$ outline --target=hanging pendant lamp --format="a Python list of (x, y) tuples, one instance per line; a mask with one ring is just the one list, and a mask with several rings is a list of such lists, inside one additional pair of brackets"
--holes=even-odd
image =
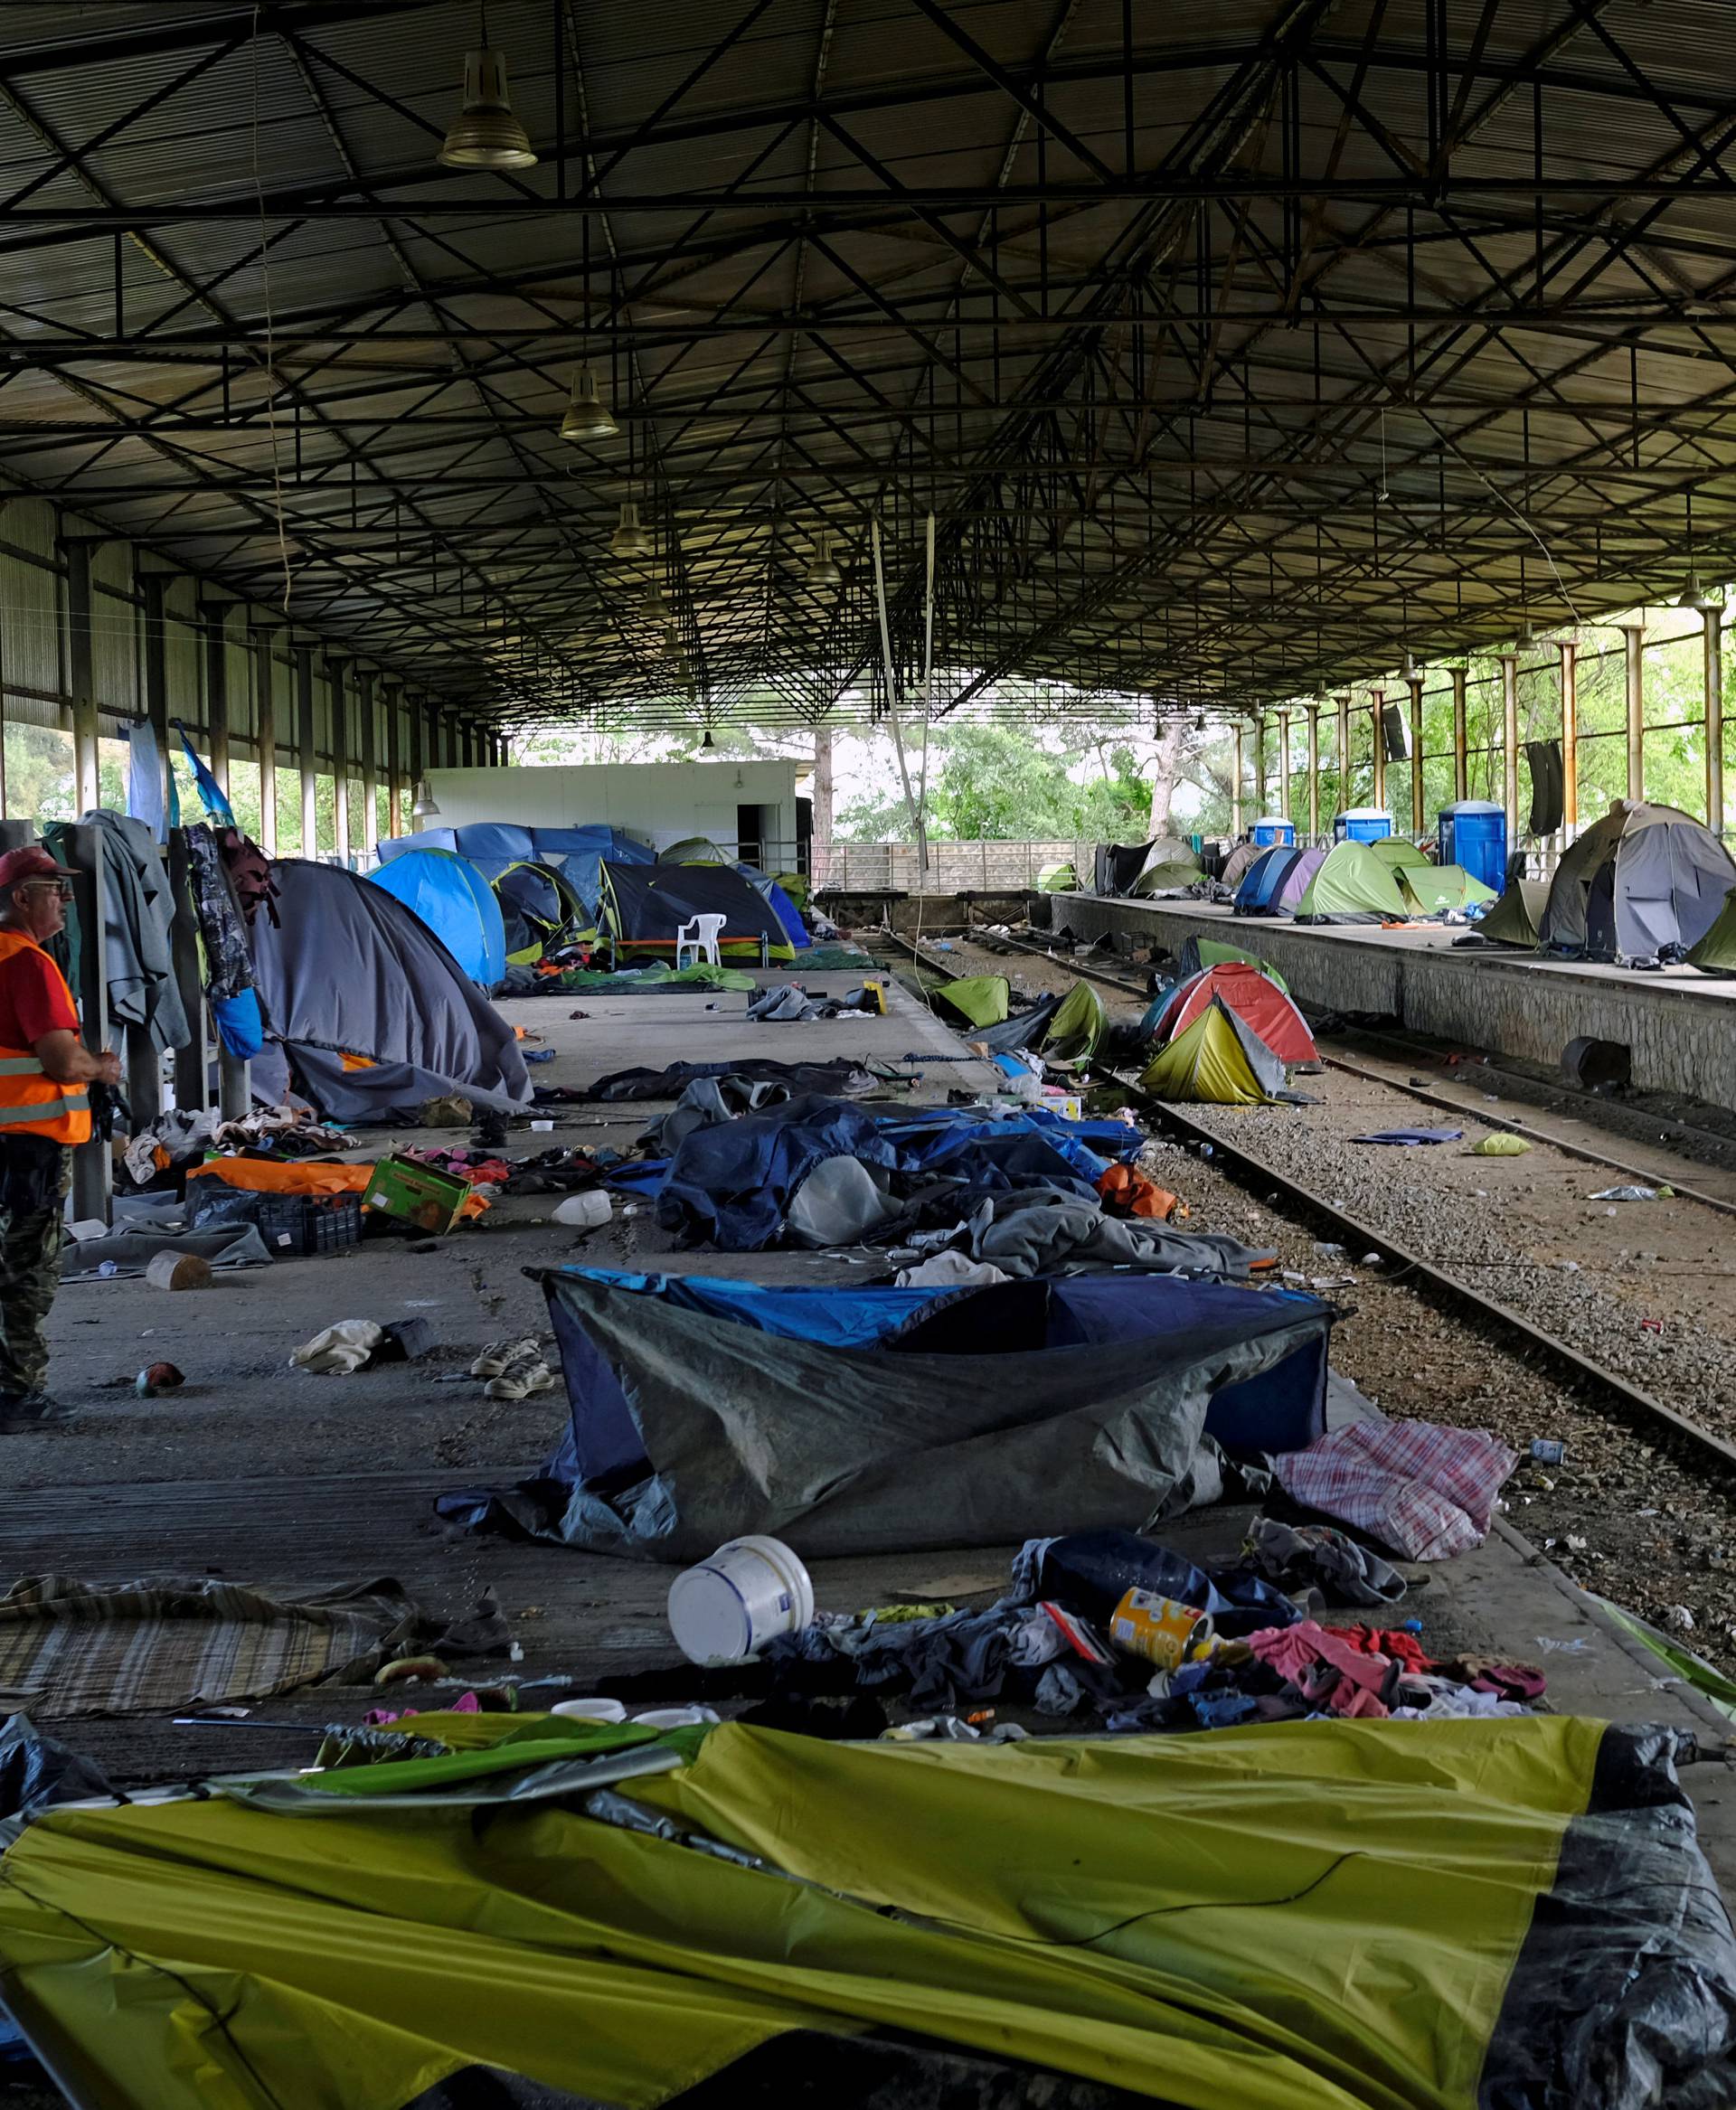
[(609, 547), (610, 555), (618, 558), (638, 557), (649, 553), (652, 549), (651, 539), (640, 523), (637, 502), (629, 498), (621, 503), (618, 523), (611, 536)]
[(808, 589), (816, 590), (835, 588), (842, 584), (842, 571), (830, 554), (831, 534), (823, 531), (816, 536), (816, 551), (806, 574), (806, 584)]
[(648, 590), (640, 607), (640, 617), (647, 623), (667, 625), (670, 619), (671, 611), (658, 587), (654, 584)]
[(448, 132), (437, 158), (446, 167), (509, 171), (535, 166), (538, 157), (511, 105), (505, 56), (487, 46), (485, 15), (482, 47), (466, 54), (463, 100), (460, 114)]
[(561, 439), (582, 444), (615, 437), (620, 429), (609, 408), (600, 399), (594, 372), (587, 362), (577, 369), (573, 376), (570, 402), (558, 430)]

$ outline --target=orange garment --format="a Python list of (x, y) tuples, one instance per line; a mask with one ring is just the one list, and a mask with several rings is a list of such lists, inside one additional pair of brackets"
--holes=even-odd
[(341, 1050), (340, 1060), (343, 1069), (346, 1072), (357, 1071), (379, 1066), (374, 1060), (359, 1054)]
[[(284, 1193), (328, 1194), (364, 1191), (375, 1172), (374, 1164), (341, 1163), (329, 1160), (281, 1161), (232, 1157), (213, 1159), (190, 1168), (188, 1178), (212, 1177), (239, 1189)], [(488, 1206), (486, 1198), (472, 1193), (465, 1201), (461, 1213), (467, 1216), (480, 1215)]]
[(1124, 1163), (1112, 1163), (1096, 1182), (1105, 1210), (1111, 1214), (1171, 1221), (1184, 1220), (1190, 1212), (1177, 1196)]
[[(0, 1046), (0, 1136), (38, 1134), (70, 1147), (84, 1144), (93, 1134), (88, 1089), (82, 1086), (63, 1085), (48, 1077), (33, 1049)], [(65, 994), (68, 1013), (77, 1017), (72, 996), (54, 962), (27, 936), (20, 931), (0, 930), (0, 967), (24, 950), (41, 955)]]

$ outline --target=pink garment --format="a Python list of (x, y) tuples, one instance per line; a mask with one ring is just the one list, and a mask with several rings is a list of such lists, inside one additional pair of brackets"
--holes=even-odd
[(1281, 1455), (1272, 1461), (1277, 1477), (1292, 1498), (1364, 1530), (1410, 1559), (1444, 1559), (1477, 1545), (1488, 1534), (1497, 1492), (1517, 1464), (1516, 1455), (1485, 1431), (1379, 1418), (1359, 1421), (1330, 1432), (1304, 1450)]
[[(1260, 1661), (1310, 1699), (1320, 1699), (1330, 1710), (1347, 1717), (1384, 1717), (1389, 1710), (1379, 1696), (1392, 1666), (1385, 1656), (1360, 1652), (1312, 1619), (1289, 1627), (1263, 1629), (1247, 1637), (1247, 1645)], [(1338, 1673), (1328, 1690), (1319, 1672), (1323, 1665)]]

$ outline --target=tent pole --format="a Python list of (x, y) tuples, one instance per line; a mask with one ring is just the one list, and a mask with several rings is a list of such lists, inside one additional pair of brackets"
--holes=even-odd
[(1461, 665), (1450, 669), (1452, 687), (1454, 780), (1454, 801), (1463, 801), (1468, 797), (1467, 669)]
[(1518, 721), (1516, 687), (1517, 656), (1513, 653), (1500, 655), (1503, 704), (1503, 803), (1506, 812), (1509, 845), (1516, 841), (1521, 829), (1518, 781)]
[(1559, 645), (1563, 755), (1563, 843), (1570, 841), (1579, 826), (1579, 728), (1577, 704), (1577, 644), (1564, 640)]
[(1705, 768), (1707, 826), (1722, 837), (1724, 824), (1722, 683), (1722, 609), (1712, 605), (1704, 609)]
[(1643, 626), (1636, 624), (1622, 626), (1625, 642), (1627, 777), (1627, 797), (1637, 802), (1644, 798), (1644, 734)]

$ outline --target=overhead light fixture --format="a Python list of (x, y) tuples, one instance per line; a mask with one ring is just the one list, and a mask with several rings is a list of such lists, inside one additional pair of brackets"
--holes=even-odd
[(441, 810), (435, 799), (427, 778), (418, 780), (412, 802), (411, 815), (413, 819), (423, 820), (438, 816)]
[(616, 436), (620, 429), (610, 410), (601, 401), (594, 372), (587, 362), (574, 372), (570, 401), (559, 429), (560, 437), (567, 441), (587, 443)]
[(1536, 631), (1528, 618), (1522, 626), (1515, 639), (1515, 649), (1522, 651), (1533, 648), (1537, 642)]
[(505, 55), (486, 46), (486, 12), (482, 21), (482, 47), (466, 54), (463, 101), (460, 114), (447, 134), (437, 159), (446, 167), (509, 171), (535, 166), (538, 157), (511, 105)]
[(618, 558), (637, 557), (650, 553), (652, 547), (651, 540), (640, 523), (637, 502), (629, 498), (621, 503), (618, 525), (611, 536), (609, 547), (610, 555)]
[(1677, 599), (1676, 606), (1681, 608), (1704, 613), (1720, 606), (1705, 593), (1698, 572), (1690, 571), (1684, 589)]
[(1199, 733), (1207, 730), (1207, 721), (1204, 714), (1202, 711), (1196, 717), (1193, 730)]
[(702, 739), (693, 758), (698, 762), (712, 762), (722, 758), (717, 752), (711, 727), (708, 722), (704, 729)]
[(1419, 678), (1419, 670), (1413, 656), (1408, 649), (1404, 654), (1401, 677), (1408, 683)]
[(658, 587), (654, 584), (646, 593), (640, 608), (641, 618), (648, 623), (666, 625), (670, 621), (671, 611)]
[(827, 589), (842, 585), (843, 573), (830, 554), (831, 534), (823, 531), (816, 537), (815, 554), (809, 564), (806, 578), (806, 586), (811, 590)]

